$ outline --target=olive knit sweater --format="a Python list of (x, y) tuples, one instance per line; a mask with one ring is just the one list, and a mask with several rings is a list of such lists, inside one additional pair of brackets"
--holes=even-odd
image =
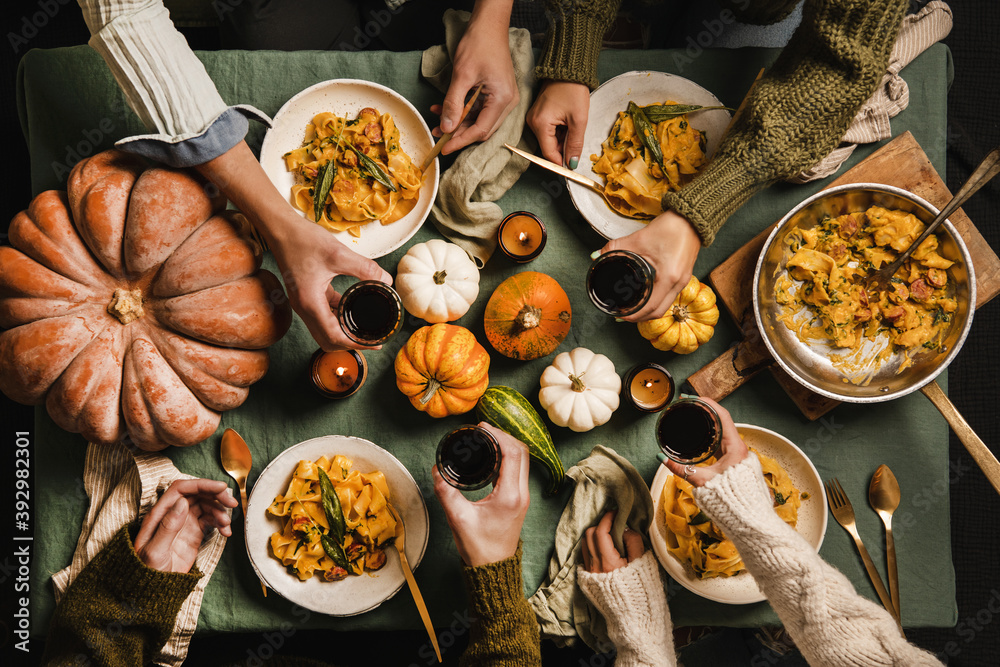
[[(150, 664), (152, 658), (169, 637), (182, 604), (202, 575), (196, 571), (188, 574), (166, 573), (149, 568), (136, 555), (128, 527), (120, 531), (75, 579), (57, 608), (48, 632), (49, 639), (42, 664), (47, 666), (94, 665), (102, 667), (137, 667)], [(541, 664), (538, 625), (533, 612), (523, 596), (520, 547), (515, 555), (503, 561), (478, 567), (464, 567), (463, 572), (473, 614), (477, 619), (472, 627), (469, 645), (460, 664), (490, 667), (530, 667)], [(272, 667), (316, 667), (321, 664), (312, 660), (277, 656), (265, 663)]]
[[(909, 0), (804, 0), (802, 22), (783, 51), (752, 92), (745, 108), (707, 167), (688, 185), (663, 197), (663, 207), (683, 215), (696, 227), (705, 245), (709, 245), (725, 221), (748, 199), (766, 186), (813, 166), (837, 146), (861, 105), (869, 98), (883, 75)], [(617, 12), (618, 0), (551, 0), (554, 20), (536, 71), (537, 78), (573, 81), (595, 88), (597, 59), (602, 37)], [(797, 0), (721, 0), (739, 20), (765, 24), (782, 19), (797, 4)]]

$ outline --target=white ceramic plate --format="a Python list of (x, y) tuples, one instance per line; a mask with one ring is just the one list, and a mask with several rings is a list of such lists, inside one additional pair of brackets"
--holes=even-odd
[(330, 457), (340, 453), (352, 460), (354, 469), (364, 472), (379, 470), (384, 473), (390, 490), (390, 500), (405, 523), (407, 556), (412, 568), (416, 569), (424, 555), (429, 535), (429, 520), (425, 503), (415, 481), (403, 465), (387, 451), (364, 439), (337, 435), (327, 435), (302, 442), (284, 451), (266, 467), (254, 485), (247, 507), (246, 545), (253, 567), (271, 589), (298, 605), (313, 611), (336, 616), (351, 616), (371, 610), (398, 592), (405, 582), (396, 550), (391, 547), (386, 550), (387, 562), (380, 570), (334, 582), (325, 582), (319, 575), (302, 582), (292, 574), (270, 552), (270, 536), (282, 529), (283, 520), (265, 513), (276, 496), (285, 493), (299, 460), (314, 461), (323, 455)]
[[(412, 104), (396, 92), (384, 86), (366, 81), (350, 79), (337, 79), (318, 83), (298, 93), (282, 106), (273, 119), (273, 127), (267, 131), (261, 148), (260, 163), (277, 190), (291, 202), (291, 188), (295, 181), (294, 175), (287, 170), (282, 156), (287, 152), (302, 145), (307, 126), (318, 112), (329, 111), (343, 117), (354, 118), (364, 107), (373, 107), (381, 113), (390, 112), (400, 132), (401, 146), (415, 164), (420, 165), (433, 147), (434, 141), (428, 126)], [(435, 160), (424, 177), (417, 206), (404, 217), (388, 225), (372, 222), (362, 227), (360, 239), (345, 232), (333, 233), (339, 240), (359, 254), (369, 258), (378, 258), (401, 246), (415, 234), (429, 214), (437, 192), (439, 176), (439, 161)]]
[[(827, 503), (820, 476), (808, 457), (788, 439), (770, 430), (747, 424), (737, 424), (738, 431), (747, 445), (778, 462), (787, 471), (795, 488), (810, 495), (800, 505), (796, 530), (818, 551), (823, 541), (827, 525)], [(650, 530), (650, 538), (658, 559), (670, 576), (687, 589), (707, 599), (730, 604), (745, 604), (763, 601), (765, 597), (750, 574), (746, 572), (726, 578), (699, 579), (689, 565), (683, 564), (667, 551), (661, 505), (661, 496), (667, 477), (673, 473), (661, 464), (651, 486), (654, 505), (654, 520)]]
[[(711, 93), (697, 84), (680, 76), (654, 71), (635, 71), (624, 73), (607, 81), (591, 93), (589, 117), (582, 152), (576, 172), (599, 183), (603, 183), (603, 177), (593, 172), (591, 155), (601, 155), (601, 144), (607, 139), (619, 111), (625, 111), (630, 100), (639, 105), (661, 104), (668, 99), (680, 104), (695, 104), (703, 106), (722, 106), (721, 102)], [(624, 216), (612, 210), (600, 195), (580, 185), (567, 181), (567, 186), (575, 207), (598, 233), (609, 240), (633, 233), (644, 227), (646, 222)], [(724, 110), (710, 110), (689, 115), (690, 124), (695, 128), (706, 132), (708, 156), (714, 152), (729, 121), (730, 113)]]

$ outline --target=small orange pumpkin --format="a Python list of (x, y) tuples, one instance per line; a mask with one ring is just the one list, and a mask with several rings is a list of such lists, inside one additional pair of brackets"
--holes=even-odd
[(473, 409), (488, 386), (489, 355), (468, 329), (455, 325), (439, 323), (416, 330), (394, 359), (397, 386), (415, 408), (436, 418), (465, 413)]
[(568, 335), (571, 323), (571, 308), (569, 298), (556, 280), (545, 274), (537, 272), (520, 272), (502, 282), (493, 293), (486, 306), (484, 324), (486, 336), (492, 346), (503, 355), (517, 360), (533, 360), (547, 355), (556, 349)]
[(692, 353), (701, 345), (710, 340), (719, 317), (715, 294), (710, 287), (700, 282), (696, 277), (692, 276), (683, 290), (679, 293), (670, 309), (660, 318), (639, 323), (638, 328), (641, 335), (652, 343), (656, 349), (683, 354)]

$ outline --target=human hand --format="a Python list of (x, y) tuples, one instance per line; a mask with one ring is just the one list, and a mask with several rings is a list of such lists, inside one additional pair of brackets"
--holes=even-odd
[(336, 312), (341, 296), (331, 285), (332, 279), (338, 275), (354, 276), (362, 280), (376, 280), (388, 284), (392, 284), (392, 277), (375, 262), (356, 253), (339, 241), (327, 230), (302, 218), (290, 208), (280, 239), (271, 241), (270, 245), (281, 272), (292, 308), (297, 312), (320, 347), (328, 351), (340, 348), (364, 349), (349, 339), (342, 329)]
[(299, 315), (318, 344), (327, 351), (337, 348), (359, 348), (344, 333), (334, 312), (341, 296), (331, 287), (330, 282), (336, 275), (350, 275), (365, 280), (378, 280), (391, 285), (391, 276), (371, 260), (360, 256), (335, 238), (329, 231), (306, 219), (287, 201), (287, 193), (279, 193), (244, 140), (229, 151), (197, 167), (198, 171), (214, 183), (249, 219), (268, 244), (277, 262), (292, 307)]
[(526, 120), (537, 138), (543, 156), (554, 163), (566, 165), (571, 169), (576, 169), (583, 149), (584, 137), (589, 114), (590, 91), (586, 85), (567, 81), (545, 80), (542, 84), (538, 95), (527, 115)]
[(614, 544), (610, 531), (617, 511), (609, 511), (602, 518), (596, 526), (587, 529), (581, 547), (581, 553), (585, 570), (592, 573), (606, 573), (625, 566), (641, 556), (644, 551), (642, 536), (637, 532), (628, 528), (624, 532), (622, 538), (623, 544), (626, 550), (627, 559), (620, 554)]
[(516, 552), (525, 516), (530, 503), (528, 480), (530, 458), (525, 445), (510, 435), (482, 421), (479, 425), (489, 431), (498, 441), (502, 454), (501, 470), (492, 492), (485, 498), (476, 502), (468, 501), (459, 490), (449, 485), (443, 478), (435, 466), (432, 472), (435, 492), (443, 508), (460, 556), (468, 566), (474, 567), (500, 561), (513, 556)]
[(729, 412), (714, 400), (707, 398), (703, 398), (718, 414), (722, 427), (721, 454), (713, 464), (706, 466), (686, 466), (669, 459), (664, 455), (658, 455), (662, 462), (672, 473), (686, 480), (694, 486), (700, 487), (719, 474), (743, 461), (750, 454), (747, 446), (740, 436)]
[(611, 241), (602, 248), (602, 253), (618, 249), (630, 250), (644, 257), (656, 271), (654, 287), (647, 303), (638, 311), (622, 319), (632, 322), (656, 319), (664, 315), (690, 279), (701, 245), (701, 238), (689, 221), (681, 215), (669, 210), (655, 218), (643, 228), (631, 234)]
[(136, 554), (148, 567), (165, 572), (188, 572), (193, 565), (204, 537), (215, 527), (224, 536), (231, 536), (231, 519), (225, 508), (235, 508), (238, 504), (225, 482), (205, 479), (174, 480), (162, 495), (144, 519), (134, 542)]
[[(510, 18), (509, 3), (506, 8), (481, 0), (477, 3), (468, 27), (455, 52), (452, 78), (443, 105), (433, 105), (430, 111), (441, 115), (441, 125), (432, 132), (438, 137), (451, 131), (454, 135), (442, 148), (442, 153), (447, 155), (491, 136), (519, 101), (519, 93), (509, 48), (508, 29)], [(481, 83), (482, 89), (474, 108), (459, 127), (459, 122), (468, 95)]]

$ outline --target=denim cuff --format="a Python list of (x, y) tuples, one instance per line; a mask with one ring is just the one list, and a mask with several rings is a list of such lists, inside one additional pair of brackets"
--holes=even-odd
[(271, 119), (265, 114), (254, 107), (247, 105), (236, 105), (228, 108), (213, 120), (206, 129), (197, 134), (176, 136), (161, 134), (138, 135), (119, 140), (115, 145), (123, 151), (135, 154), (178, 168), (184, 168), (203, 164), (227, 152), (244, 138), (249, 128), (249, 119), (254, 119), (271, 128)]

